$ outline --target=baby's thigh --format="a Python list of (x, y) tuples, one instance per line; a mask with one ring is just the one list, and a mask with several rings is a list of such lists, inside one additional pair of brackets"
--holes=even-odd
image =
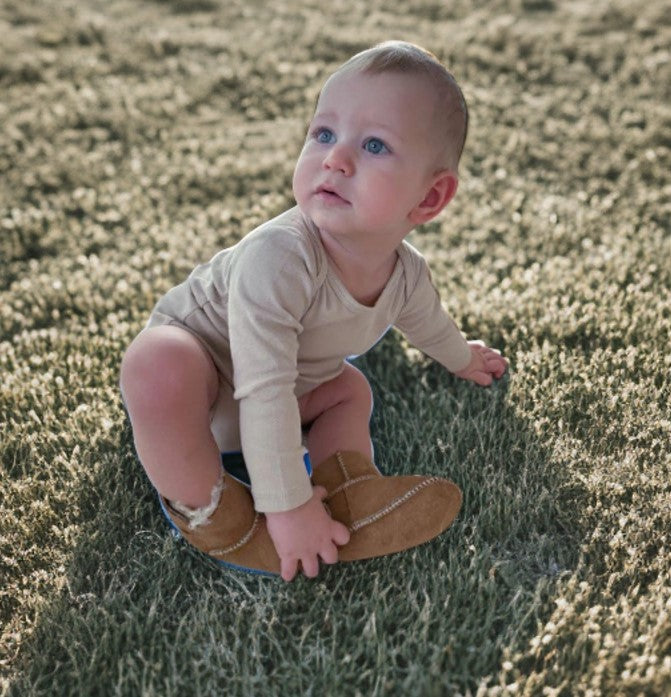
[(372, 407), (372, 392), (367, 379), (362, 372), (349, 363), (345, 363), (343, 371), (336, 377), (320, 385), (310, 392), (300, 397), (298, 401), (302, 424), (309, 423), (331, 408), (347, 403), (363, 412), (367, 411), (369, 414)]

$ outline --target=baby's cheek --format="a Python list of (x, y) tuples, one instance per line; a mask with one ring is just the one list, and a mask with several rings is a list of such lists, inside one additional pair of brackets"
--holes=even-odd
[(304, 202), (306, 193), (306, 178), (305, 169), (299, 164), (294, 172), (293, 183), (293, 191), (294, 197), (299, 205)]

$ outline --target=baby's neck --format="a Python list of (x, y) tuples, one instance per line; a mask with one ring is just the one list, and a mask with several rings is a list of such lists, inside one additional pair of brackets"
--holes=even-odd
[(387, 284), (394, 270), (398, 257), (397, 249), (387, 250), (376, 250), (364, 253), (360, 250), (353, 251), (333, 242), (326, 236), (322, 236), (322, 242), (327, 255), (335, 272), (352, 297), (363, 305), (373, 307)]

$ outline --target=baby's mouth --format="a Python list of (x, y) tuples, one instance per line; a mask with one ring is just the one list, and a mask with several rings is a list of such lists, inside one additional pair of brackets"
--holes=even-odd
[(345, 199), (335, 190), (327, 186), (320, 186), (317, 190), (317, 194), (322, 200), (334, 202), (350, 203)]

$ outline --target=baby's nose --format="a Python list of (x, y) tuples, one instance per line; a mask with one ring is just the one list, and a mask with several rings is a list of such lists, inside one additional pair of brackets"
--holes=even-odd
[(352, 155), (351, 150), (346, 144), (336, 144), (329, 149), (324, 159), (324, 168), (331, 170), (338, 171), (347, 176), (351, 176), (354, 170), (354, 159)]

